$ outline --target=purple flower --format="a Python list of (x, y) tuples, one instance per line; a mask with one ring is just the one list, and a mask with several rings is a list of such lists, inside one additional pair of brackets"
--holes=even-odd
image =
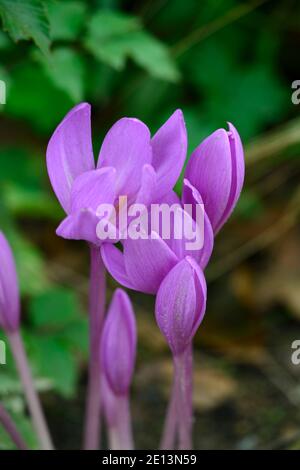
[(12, 251), (3, 233), (0, 230), (0, 325), (5, 331), (10, 332), (16, 331), (19, 327), (20, 317), (20, 305), (18, 281), (14, 259)]
[(105, 321), (101, 341), (101, 354), (100, 354), (103, 372), (108, 385), (115, 395), (127, 395), (130, 387), (135, 363), (137, 335), (136, 332), (136, 324), (134, 312), (128, 295), (121, 289), (117, 289), (115, 292), (109, 308), (108, 314)]
[[(128, 238), (123, 241), (123, 251), (119, 250), (116, 246), (109, 244), (103, 244), (101, 248), (102, 258), (105, 265), (110, 274), (122, 285), (129, 288), (146, 293), (156, 294), (162, 281), (175, 265), (187, 256), (193, 258), (203, 270), (208, 262), (212, 252), (214, 239), (212, 229), (208, 217), (204, 218), (204, 243), (202, 249), (192, 250), (187, 248), (187, 239), (183, 236), (176, 240), (173, 235), (173, 231), (171, 226), (170, 239), (163, 239), (156, 231), (152, 231), (145, 239), (141, 238), (133, 239)], [(192, 219), (178, 203), (177, 216), (175, 219), (175, 223), (179, 221), (179, 216)], [(200, 230), (193, 220), (195, 233)]]
[(106, 135), (101, 147), (97, 164), (95, 164), (92, 147), (90, 115), (90, 104), (82, 103), (71, 110), (54, 132), (47, 149), (47, 166), (50, 180), (56, 195), (67, 215), (57, 230), (57, 234), (65, 238), (74, 239), (83, 239), (95, 244), (101, 243), (96, 235), (96, 228), (99, 218), (96, 212), (101, 203), (115, 204), (119, 196), (127, 196), (130, 203), (138, 202), (146, 204), (167, 194), (174, 186), (180, 174), (186, 156), (187, 138), (182, 112), (178, 109), (156, 133), (152, 139), (148, 127), (138, 119), (130, 118), (123, 118), (116, 122)]
[(231, 214), (238, 200), (242, 187), (244, 179), (244, 155), (241, 140), (237, 131), (233, 125), (229, 123), (229, 132), (222, 129), (217, 130), (204, 140), (195, 150), (192, 154), (186, 168), (185, 177), (200, 193), (208, 216), (211, 222), (214, 232), (217, 233), (227, 220)]
[(190, 344), (204, 316), (206, 305), (206, 282), (202, 271), (192, 257), (186, 257), (173, 268), (164, 279), (161, 284), (157, 293), (155, 309), (156, 320), (171, 349), (172, 353), (177, 356), (184, 352)]
[(137, 337), (135, 315), (128, 295), (121, 289), (117, 289), (113, 296), (105, 322), (101, 340), (100, 358), (103, 372), (101, 381), (102, 401), (107, 422), (108, 430), (109, 445), (111, 449), (133, 449), (133, 441), (130, 412), (129, 399), (129, 390), (132, 379), (135, 363)]

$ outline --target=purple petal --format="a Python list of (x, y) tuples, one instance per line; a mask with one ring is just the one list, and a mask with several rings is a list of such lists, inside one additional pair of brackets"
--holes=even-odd
[(116, 196), (116, 170), (112, 167), (105, 167), (98, 170), (93, 170), (80, 175), (74, 182), (71, 194), (71, 212), (73, 213), (83, 209), (89, 208), (97, 211), (99, 204), (113, 204)]
[(112, 390), (106, 378), (105, 374), (102, 374), (101, 379), (101, 397), (103, 405), (105, 416), (108, 426), (112, 427), (116, 425), (119, 415), (118, 410), (118, 406), (119, 400)]
[[(214, 244), (214, 236), (212, 227), (209, 219), (205, 210), (204, 217), (204, 230), (203, 247), (198, 253), (196, 258), (201, 268), (204, 270), (208, 263), (212, 253)], [(203, 202), (200, 194), (194, 186), (185, 178), (183, 182), (182, 201), (183, 204), (191, 204), (193, 208), (193, 217), (196, 221), (196, 208), (197, 204), (202, 206)]]
[(158, 179), (158, 190), (157, 197), (158, 197), (173, 189), (179, 177), (186, 157), (187, 145), (187, 138), (186, 129), (182, 112), (181, 110), (176, 110), (160, 129), (156, 133), (151, 141), (153, 152), (152, 164), (157, 173)]
[(179, 260), (189, 256), (193, 257), (197, 262), (200, 262), (202, 256), (204, 234), (203, 231), (203, 226), (198, 226), (189, 213), (185, 211), (180, 205), (175, 210), (170, 222), (170, 238), (165, 240), (165, 241), (171, 249), (176, 255)]
[(153, 203), (159, 204), (163, 204), (164, 203), (170, 205), (176, 204), (180, 205), (180, 199), (175, 191), (172, 190), (165, 194), (161, 196), (156, 197)]
[(157, 176), (155, 171), (151, 164), (145, 164), (142, 170), (141, 185), (136, 198), (135, 203), (139, 204), (143, 204), (147, 207), (154, 200), (156, 196), (157, 186)]
[(202, 321), (205, 314), (206, 309), (207, 293), (207, 289), (206, 280), (204, 274), (202, 270), (192, 257), (187, 257), (186, 259), (192, 267), (194, 271), (194, 279), (196, 291), (196, 295), (197, 315), (196, 315), (193, 327), (192, 336), (195, 335)]
[(118, 194), (132, 196), (138, 191), (142, 175), (142, 171), (144, 164), (151, 163), (152, 153), (150, 142), (150, 132), (146, 125), (137, 119), (131, 118), (122, 118), (113, 125), (106, 135), (101, 148), (98, 161), (98, 167), (111, 166), (117, 170), (117, 178), (116, 185)]
[(235, 128), (229, 123), (229, 133), (223, 129), (219, 129), (201, 143), (198, 148), (194, 151), (188, 163), (185, 175), (192, 185), (196, 187), (203, 199), (206, 211), (208, 215), (215, 233), (219, 231), (232, 212), (239, 196), (243, 184), (244, 176), (244, 156), (240, 138)]
[(6, 331), (14, 331), (18, 329), (20, 321), (20, 306), (18, 280), (15, 263), (12, 251), (3, 233), (0, 230), (0, 326)]
[(176, 256), (162, 239), (154, 232), (151, 233), (153, 238), (141, 239), (141, 238), (134, 240), (128, 238), (128, 239), (124, 241), (124, 256), (126, 272), (131, 282), (136, 290), (146, 293), (155, 294), (157, 291), (162, 280), (178, 260)]
[(217, 226), (216, 231), (219, 231), (224, 224), (230, 216), (233, 211), (236, 204), (240, 195), (244, 180), (245, 169), (245, 165), (244, 154), (242, 143), (239, 135), (235, 127), (230, 123), (228, 123), (229, 127), (229, 131), (228, 133), (230, 146), (231, 150), (232, 168), (232, 182), (228, 201), (222, 218)]
[(77, 240), (84, 240), (88, 242), (96, 245), (100, 245), (100, 241), (97, 236), (97, 225), (99, 222), (99, 218), (92, 209), (84, 209), (68, 216), (64, 219), (56, 230), (56, 234), (61, 237), (66, 239)]
[(129, 288), (134, 289), (134, 287), (129, 278), (126, 271), (123, 253), (115, 246), (107, 243), (104, 243), (101, 248), (101, 252), (103, 261), (106, 268), (113, 278), (118, 282), (125, 287)]
[(182, 354), (190, 344), (195, 333), (202, 320), (205, 311), (206, 301), (206, 286), (205, 279), (201, 270), (195, 261), (191, 258), (187, 257), (176, 265), (169, 273), (162, 282), (157, 294), (155, 308), (156, 320), (174, 355)]
[(86, 171), (92, 170), (95, 166), (92, 148), (90, 114), (91, 112), (89, 103), (81, 103), (70, 111), (56, 129), (49, 142), (47, 149), (47, 167), (50, 180), (54, 191), (59, 201), (67, 214), (71, 209), (71, 190), (74, 179), (78, 176)]
[(203, 199), (206, 211), (208, 215), (212, 225), (215, 230), (224, 213), (229, 198), (231, 183), (231, 154), (228, 136), (227, 132), (223, 129), (219, 129), (204, 140), (196, 149), (192, 154), (186, 168), (185, 177), (190, 181), (192, 185), (196, 187)]
[(134, 312), (128, 295), (121, 289), (117, 289), (113, 296), (105, 322), (101, 342), (101, 359), (103, 371), (110, 387), (116, 395), (127, 395), (132, 378), (135, 363), (137, 334), (136, 333), (136, 324)]

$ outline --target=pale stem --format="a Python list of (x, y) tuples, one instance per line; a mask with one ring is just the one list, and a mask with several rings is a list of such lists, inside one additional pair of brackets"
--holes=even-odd
[(15, 424), (10, 416), (3, 406), (0, 403), (0, 422), (7, 433), (18, 449), (23, 450), (27, 450), (27, 447), (20, 434), (19, 433)]
[[(192, 373), (193, 365), (192, 346), (191, 344), (180, 357), (174, 357), (174, 380), (172, 388), (171, 397), (168, 406), (160, 448), (166, 450), (174, 450), (178, 433), (180, 434), (179, 439), (181, 448), (187, 449), (191, 447), (192, 419), (193, 421), (192, 395), (193, 387), (192, 383), (193, 375)], [(182, 407), (182, 401), (184, 397), (183, 410)], [(184, 416), (183, 422), (182, 420), (182, 416)]]
[(28, 406), (32, 419), (34, 427), (40, 442), (41, 448), (44, 450), (52, 450), (53, 446), (43, 412), (40, 401), (35, 389), (33, 380), (27, 357), (19, 330), (13, 332), (7, 333), (15, 360), (17, 369), (19, 373), (23, 387)]
[(101, 407), (100, 384), (100, 341), (104, 316), (106, 288), (106, 281), (105, 268), (101, 256), (100, 249), (95, 246), (91, 246), (90, 251), (90, 288), (89, 301), (90, 305), (89, 320), (90, 353), (89, 356), (89, 372), (87, 396), (85, 421), (84, 436), (84, 449), (89, 450), (94, 450), (99, 449), (101, 429)]
[(114, 422), (111, 426), (108, 422), (109, 445), (111, 450), (133, 450), (134, 446), (132, 432), (130, 409), (129, 403), (128, 396), (114, 396), (116, 409)]
[(192, 361), (191, 346), (182, 354), (174, 357), (176, 397), (176, 404), (178, 421), (179, 443), (179, 449), (184, 450), (188, 450), (192, 448), (192, 374)]
[(165, 450), (173, 450), (175, 447), (175, 441), (177, 433), (177, 420), (176, 393), (177, 389), (174, 381), (172, 388), (171, 396), (168, 407), (162, 436), (160, 445), (160, 449)]

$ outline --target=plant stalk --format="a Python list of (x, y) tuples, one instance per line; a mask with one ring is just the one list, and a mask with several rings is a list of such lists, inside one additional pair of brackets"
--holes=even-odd
[(175, 448), (177, 437), (179, 437), (179, 443), (180, 449), (190, 449), (192, 446), (192, 430), (193, 412), (192, 401), (193, 385), (192, 381), (193, 377), (193, 364), (192, 345), (190, 345), (181, 356), (174, 356), (174, 380), (163, 431), (160, 448), (164, 450), (172, 450)]
[(7, 333), (16, 364), (16, 366), (20, 376), (28, 406), (32, 419), (34, 427), (40, 442), (41, 448), (44, 450), (53, 450), (53, 446), (47, 425), (45, 419), (38, 395), (37, 395), (27, 357), (19, 330)]
[(90, 304), (89, 325), (90, 348), (89, 363), (89, 372), (87, 396), (85, 421), (84, 436), (84, 449), (89, 450), (95, 450), (99, 448), (101, 431), (101, 411), (100, 376), (100, 341), (104, 316), (106, 288), (106, 279), (105, 268), (101, 256), (100, 249), (95, 246), (91, 246), (90, 251), (90, 289), (89, 300)]
[(169, 402), (166, 418), (165, 420), (163, 432), (160, 445), (160, 449), (165, 450), (174, 450), (175, 446), (175, 442), (177, 435), (177, 410), (176, 405), (177, 399), (176, 395), (177, 389), (174, 382), (172, 387), (171, 398)]
[(3, 405), (0, 404), (0, 422), (3, 426), (7, 433), (18, 449), (23, 450), (27, 450), (27, 447), (23, 439), (19, 433), (15, 424), (10, 416), (3, 406)]
[(188, 450), (192, 449), (192, 371), (191, 346), (182, 354), (174, 357), (175, 380), (176, 394), (176, 408), (178, 419), (179, 445), (179, 450)]
[(113, 450), (133, 450), (134, 448), (132, 432), (131, 420), (130, 409), (129, 403), (128, 396), (114, 396), (115, 401), (116, 411), (114, 424), (110, 425), (108, 422), (109, 441), (110, 449)]

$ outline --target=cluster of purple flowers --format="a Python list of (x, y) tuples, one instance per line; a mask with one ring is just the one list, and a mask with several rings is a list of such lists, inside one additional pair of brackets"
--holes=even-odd
[[(135, 317), (129, 297), (123, 289), (117, 288), (105, 317), (105, 271), (107, 270), (118, 283), (127, 288), (156, 295), (155, 312), (156, 321), (170, 348), (174, 359), (174, 382), (161, 447), (173, 448), (178, 440), (179, 448), (190, 448), (192, 444), (192, 341), (205, 313), (207, 293), (204, 271), (213, 251), (214, 238), (232, 213), (240, 194), (244, 178), (244, 158), (241, 140), (233, 125), (229, 123), (229, 130), (219, 129), (204, 140), (192, 153), (185, 168), (181, 199), (173, 190), (180, 176), (187, 155), (187, 135), (183, 115), (180, 110), (176, 110), (152, 138), (146, 124), (137, 119), (123, 118), (116, 122), (104, 138), (96, 164), (92, 148), (90, 104), (82, 103), (71, 110), (54, 132), (47, 149), (47, 167), (53, 189), (66, 214), (56, 233), (67, 239), (85, 240), (89, 243), (91, 255), (90, 323), (90, 369), (85, 428), (84, 448), (98, 448), (100, 440), (100, 416), (102, 407), (106, 419), (111, 449), (133, 449), (133, 441), (129, 405), (129, 391), (135, 363), (137, 339)], [(97, 209), (102, 203), (116, 205), (120, 196), (126, 196), (130, 202), (143, 204), (149, 209), (152, 203), (179, 204), (183, 211), (184, 204), (191, 204), (194, 215), (197, 204), (204, 204), (204, 242), (201, 248), (189, 251), (184, 240), (172, 236), (166, 241), (159, 231), (146, 238), (119, 240), (101, 241), (97, 236), (97, 225), (100, 219)], [(19, 325), (19, 305), (17, 283), (11, 252), (4, 237), (0, 236), (0, 324), (8, 332), (17, 330)]]

